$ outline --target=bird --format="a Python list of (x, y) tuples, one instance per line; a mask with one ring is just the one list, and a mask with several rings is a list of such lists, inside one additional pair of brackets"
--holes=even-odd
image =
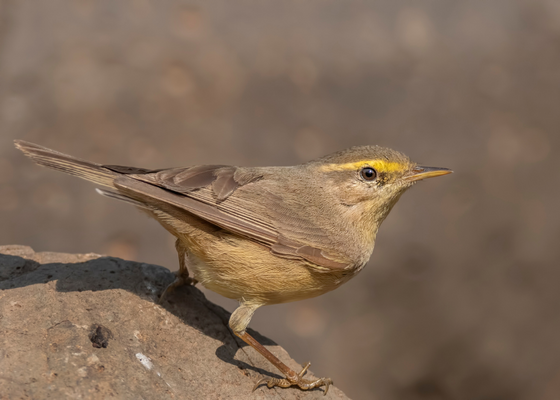
[(176, 238), (175, 245), (179, 260), (179, 269), (173, 282), (164, 291), (160, 298), (160, 304), (178, 286), (200, 284), (212, 291), (239, 302), (229, 321), (229, 326), (234, 333), (268, 360), (283, 374), (285, 378), (263, 378), (254, 384), (253, 391), (264, 383), (268, 388), (297, 386), (304, 391), (324, 386), (325, 395), (333, 381), (329, 378), (309, 379), (303, 378), (311, 363), (306, 364), (300, 372), (292, 370), (249, 334), (247, 328), (256, 310), (263, 306), (309, 299), (334, 290), (358, 274), (368, 262), (373, 251), (379, 227), (403, 193), (418, 181), (451, 173), (447, 168), (420, 166), (398, 151), (383, 147), (370, 145), (352, 147), (296, 166), (244, 167), (225, 165), (200, 165), (156, 170), (118, 165), (105, 165), (82, 160), (30, 142), (15, 140), (15, 146), (36, 163), (92, 182), (100, 186), (97, 193), (134, 205), (155, 219)]

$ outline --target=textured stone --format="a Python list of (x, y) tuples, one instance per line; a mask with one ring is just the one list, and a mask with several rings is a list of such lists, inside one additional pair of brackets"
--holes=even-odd
[[(196, 287), (183, 287), (176, 290), (163, 307), (154, 303), (162, 289), (173, 280), (173, 275), (163, 267), (90, 254), (36, 253), (27, 246), (2, 246), (0, 252), (0, 398), (18, 399), (65, 398), (103, 399), (107, 398), (130, 399), (311, 399), (315, 398), (336, 399), (348, 398), (333, 386), (324, 398), (322, 389), (305, 392), (295, 388), (283, 389), (269, 389), (264, 386), (251, 393), (254, 382), (264, 376), (279, 376), (272, 366), (252, 349), (237, 339), (227, 327), (229, 313), (207, 300)], [(296, 370), (301, 368), (281, 347), (255, 332), (251, 332), (287, 365)]]

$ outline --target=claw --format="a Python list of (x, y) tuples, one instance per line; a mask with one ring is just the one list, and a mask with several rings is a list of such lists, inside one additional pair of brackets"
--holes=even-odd
[(259, 380), (254, 386), (252, 390), (253, 393), (262, 383), (268, 382), (268, 378), (263, 378)]
[(174, 291), (177, 287), (185, 285), (195, 285), (199, 282), (197, 280), (188, 276), (178, 275), (180, 274), (176, 273), (176, 277), (174, 281), (170, 284), (169, 284), (160, 297), (158, 301), (159, 306), (163, 303), (168, 294)]
[(325, 397), (328, 392), (329, 388), (332, 383), (332, 380), (329, 378), (321, 378), (323, 379), (325, 383), (325, 388), (324, 395)]
[(312, 363), (308, 362), (298, 374), (294, 377), (289, 379), (287, 378), (283, 379), (273, 378), (263, 378), (258, 381), (253, 388), (253, 393), (261, 384), (266, 383), (268, 388), (273, 388), (271, 387), (278, 386), (284, 388), (292, 386), (297, 386), (303, 390), (308, 390), (313, 389), (317, 387), (325, 386), (324, 396), (326, 395), (332, 382), (331, 378), (321, 378), (314, 381), (303, 379), (303, 377)]
[(310, 362), (307, 362), (300, 373), (298, 375), (299, 377), (303, 377), (309, 368), (311, 364)]

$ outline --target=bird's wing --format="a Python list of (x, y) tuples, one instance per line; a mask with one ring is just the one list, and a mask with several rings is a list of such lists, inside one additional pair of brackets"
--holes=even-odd
[(263, 177), (254, 169), (245, 169), (229, 166), (214, 165), (151, 171), (142, 170), (134, 171), (119, 171), (124, 167), (104, 166), (117, 172), (126, 173), (113, 181), (116, 187), (125, 192), (133, 192), (135, 199), (139, 196), (146, 200), (166, 203), (187, 211), (221, 228), (267, 246), (271, 252), (279, 257), (305, 260), (311, 266), (322, 271), (341, 270), (349, 267), (353, 264), (345, 257), (324, 248), (326, 233), (307, 218), (295, 215), (287, 210), (283, 210), (282, 198), (267, 191), (254, 188), (252, 196), (242, 196), (244, 186), (251, 184), (258, 185)]

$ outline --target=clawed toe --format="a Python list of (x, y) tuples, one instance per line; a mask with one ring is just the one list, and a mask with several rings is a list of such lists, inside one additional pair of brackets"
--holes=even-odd
[(167, 296), (179, 286), (188, 285), (195, 285), (199, 282), (195, 279), (187, 276), (176, 274), (175, 280), (170, 284), (167, 287), (163, 292), (159, 299), (158, 304), (162, 304), (165, 300)]
[(304, 367), (300, 373), (291, 378), (277, 379), (279, 378), (263, 378), (258, 381), (253, 388), (253, 392), (254, 391), (265, 382), (268, 388), (272, 388), (276, 386), (280, 387), (285, 388), (292, 386), (297, 386), (303, 390), (310, 390), (319, 387), (325, 386), (324, 395), (326, 395), (331, 384), (332, 384), (332, 380), (329, 378), (321, 378), (313, 381), (305, 379), (303, 377), (307, 371), (311, 363), (307, 363)]

